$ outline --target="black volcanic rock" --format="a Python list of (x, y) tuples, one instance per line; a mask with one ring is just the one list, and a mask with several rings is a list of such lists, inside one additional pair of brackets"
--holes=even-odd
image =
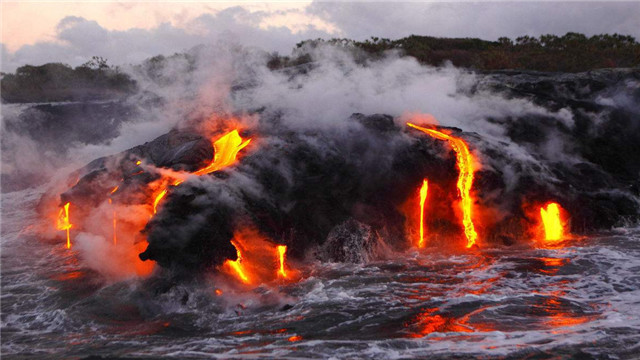
[[(380, 131), (379, 126), (364, 126), (361, 121), (364, 117), (355, 116), (342, 130), (299, 133), (274, 125), (277, 121), (263, 123), (256, 131), (260, 146), (242, 158), (241, 162), (233, 168), (191, 180), (173, 189), (165, 200), (165, 204), (147, 227), (149, 248), (141, 257), (158, 261), (164, 266), (207, 267), (220, 264), (222, 259), (217, 254), (225, 254), (233, 249), (220, 248), (220, 244), (229, 244), (234, 232), (248, 223), (274, 242), (287, 244), (289, 256), (302, 258), (309, 249), (326, 242), (328, 238), (335, 238), (340, 225), (355, 222), (370, 231), (396, 240), (393, 245), (401, 248), (406, 246), (404, 231), (405, 218), (400, 209), (401, 204), (422, 180), (428, 169), (443, 174), (455, 174), (455, 162), (441, 160), (441, 156), (447, 158), (451, 155), (430, 138), (418, 139), (408, 135), (396, 127), (394, 131)], [(391, 118), (384, 116), (375, 116), (364, 122), (370, 125), (380, 121), (387, 127)], [(455, 175), (452, 182), (448, 176), (434, 177), (434, 182), (442, 181), (444, 186), (455, 186)], [(199, 249), (198, 254), (210, 254), (199, 258), (184, 249)], [(206, 253), (203, 249), (217, 251), (216, 255)], [(234, 253), (226, 258), (236, 258)]]
[(380, 256), (380, 249), (384, 247), (382, 241), (372, 229), (367, 225), (352, 219), (350, 219), (334, 227), (328, 235), (326, 241), (317, 252), (316, 256), (323, 261), (358, 263), (365, 263), (374, 259)]
[[(146, 171), (144, 166), (149, 165), (176, 170), (193, 171), (205, 166), (213, 159), (214, 151), (212, 144), (209, 140), (193, 132), (174, 130), (157, 138), (150, 142), (137, 146), (122, 153), (97, 159), (72, 174), (78, 179), (75, 185), (61, 196), (61, 203), (71, 202), (85, 206), (94, 206), (103, 201), (115, 186), (119, 187), (117, 194), (120, 200), (126, 203), (144, 203), (148, 197), (146, 185), (159, 177), (152, 171)], [(144, 161), (145, 164), (138, 165), (137, 161)]]
[(161, 266), (192, 270), (198, 270), (220, 264), (226, 259), (236, 260), (236, 250), (230, 242), (233, 236), (234, 210), (229, 205), (224, 203), (202, 188), (187, 186), (183, 186), (173, 191), (166, 200), (161, 213), (148, 224), (150, 243), (148, 247), (139, 257), (143, 260), (151, 259), (158, 262)]
[(542, 116), (529, 116), (491, 120), (505, 127), (508, 136), (516, 143), (528, 143), (540, 146), (548, 137), (561, 135), (565, 141), (575, 143), (577, 152), (580, 156), (619, 178), (636, 183), (640, 175), (640, 68), (633, 69), (603, 69), (580, 73), (570, 74), (521, 71), (501, 71), (483, 74), (480, 78), (477, 90), (487, 90), (503, 94), (508, 97), (523, 98), (552, 111), (569, 110), (573, 117), (573, 126)]
[[(354, 114), (335, 127), (328, 129), (300, 129), (286, 126), (278, 114), (263, 109), (258, 125), (252, 129), (255, 140), (243, 152), (241, 160), (232, 167), (208, 175), (191, 177), (178, 186), (170, 187), (162, 206), (144, 230), (150, 245), (140, 258), (156, 261), (164, 267), (196, 273), (222, 264), (225, 259), (236, 259), (236, 252), (230, 242), (239, 229), (251, 227), (275, 243), (288, 245), (288, 256), (301, 259), (312, 249), (318, 249), (319, 258), (329, 261), (367, 261), (374, 257), (381, 238), (390, 248), (402, 249), (409, 245), (406, 205), (415, 199), (422, 180), (428, 177), (430, 216), (425, 220), (430, 231), (452, 241), (464, 240), (457, 211), (452, 205), (458, 200), (456, 185), (458, 175), (455, 154), (446, 141), (437, 140), (419, 131), (397, 125), (391, 116)], [(477, 209), (494, 211), (477, 228), (481, 241), (506, 246), (521, 243), (536, 220), (529, 207), (555, 200), (569, 212), (573, 233), (585, 233), (639, 220), (640, 113), (637, 70), (563, 75), (536, 73), (500, 73), (483, 75), (476, 91), (504, 92), (505, 96), (526, 98), (548, 109), (566, 111), (566, 118), (541, 114), (490, 119), (493, 124), (504, 129), (505, 138), (495, 139), (456, 129), (447, 129), (466, 141), (483, 166), (476, 173), (473, 188)], [(80, 171), (78, 184), (63, 196), (63, 202), (74, 197), (89, 199), (86, 203), (99, 202), (115, 184), (121, 184), (120, 201), (149, 203), (146, 185), (157, 177), (153, 172), (143, 170), (134, 163), (139, 159), (160, 167), (193, 171), (205, 165), (214, 156), (210, 141), (187, 131), (173, 131), (151, 142), (117, 155), (96, 160)]]

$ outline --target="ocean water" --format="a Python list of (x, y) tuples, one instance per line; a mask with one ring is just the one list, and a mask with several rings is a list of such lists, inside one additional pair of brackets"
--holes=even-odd
[[(301, 267), (302, 279), (295, 283), (267, 285), (248, 290), (222, 284), (215, 276), (197, 283), (167, 285), (161, 281), (135, 278), (113, 282), (84, 266), (73, 251), (67, 251), (60, 243), (38, 238), (29, 226), (39, 221), (35, 209), (42, 191), (33, 189), (2, 194), (1, 357), (26, 359), (145, 358), (209, 359), (216, 358), (266, 358), (289, 359), (324, 358), (344, 359), (359, 358), (386, 359), (430, 358), (535, 359), (640, 359), (640, 229), (629, 227), (570, 241), (558, 249), (515, 247), (484, 249), (463, 254), (447, 254), (434, 249), (394, 254), (387, 259), (362, 265), (312, 263)], [(214, 293), (217, 287), (224, 288), (222, 295)]]

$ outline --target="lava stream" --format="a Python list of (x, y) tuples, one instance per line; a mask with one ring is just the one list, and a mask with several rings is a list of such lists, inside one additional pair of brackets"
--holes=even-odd
[[(117, 224), (116, 211), (111, 198), (109, 198), (109, 204), (111, 204), (113, 208), (112, 213), (113, 211), (113, 241), (114, 245), (117, 245)], [(119, 186), (115, 186), (112, 190), (110, 194), (114, 193), (118, 190)]]
[(153, 204), (153, 214), (156, 214), (157, 212), (157, 207), (162, 198), (166, 195), (167, 191), (167, 189), (163, 189), (159, 194), (155, 196)]
[(419, 248), (423, 248), (425, 246), (424, 239), (424, 208), (427, 196), (428, 190), (428, 182), (425, 178), (422, 185), (420, 189), (420, 230), (419, 228), (420, 237), (418, 245)]
[[(208, 174), (234, 164), (237, 157), (237, 153), (250, 143), (251, 139), (244, 141), (236, 129), (217, 139), (213, 145), (215, 154), (214, 158), (209, 165), (193, 173), (198, 176)], [(153, 214), (157, 214), (157, 207), (159, 203), (166, 195), (168, 190), (164, 188), (161, 192), (154, 196), (153, 209)], [(176, 179), (171, 185), (176, 186), (184, 181), (180, 179)]]
[(66, 230), (66, 248), (69, 249), (71, 248), (70, 235), (70, 229), (72, 226), (69, 219), (69, 209), (70, 203), (68, 202), (60, 209), (57, 221), (57, 230)]
[(561, 218), (560, 213), (560, 206), (556, 203), (550, 203), (545, 207), (540, 207), (540, 213), (545, 233), (545, 241), (552, 242), (561, 240), (564, 236), (564, 225)]
[(279, 265), (280, 263), (279, 269), (279, 273), (282, 277), (287, 278), (287, 274), (285, 268), (285, 256), (286, 254), (287, 246), (283, 245), (278, 245), (277, 247), (277, 251), (279, 258)]
[(213, 161), (207, 166), (195, 172), (194, 175), (202, 175), (210, 173), (231, 165), (236, 161), (237, 153), (250, 143), (251, 139), (244, 141), (244, 143), (237, 130), (233, 130), (220, 138), (213, 144), (215, 153)]
[(235, 247), (237, 254), (237, 258), (235, 261), (227, 260), (224, 262), (224, 266), (230, 267), (237, 276), (243, 283), (248, 284), (250, 283), (250, 280), (247, 276), (242, 266), (242, 255), (239, 249), (238, 244), (231, 240), (231, 244)]
[(473, 161), (473, 157), (469, 150), (467, 145), (464, 140), (449, 135), (434, 129), (424, 128), (408, 122), (407, 125), (423, 132), (437, 139), (443, 140), (447, 140), (456, 154), (456, 163), (459, 169), (459, 175), (457, 183), (457, 187), (461, 198), (461, 206), (463, 214), (463, 223), (465, 235), (467, 239), (467, 248), (472, 247), (476, 242), (478, 236), (475, 230), (472, 218), (472, 200), (470, 194), (470, 190), (472, 186), (474, 176)]

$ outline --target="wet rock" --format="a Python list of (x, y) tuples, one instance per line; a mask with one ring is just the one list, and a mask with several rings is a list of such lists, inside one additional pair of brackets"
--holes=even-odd
[(378, 255), (379, 243), (381, 241), (375, 232), (367, 225), (352, 219), (350, 219), (333, 228), (329, 234), (326, 241), (317, 252), (316, 256), (322, 261), (333, 262), (365, 263), (374, 259)]
[(226, 259), (237, 260), (236, 250), (230, 242), (233, 237), (233, 219), (234, 211), (232, 207), (215, 197), (222, 189), (209, 190), (185, 185), (168, 194), (162, 209), (148, 224), (146, 230), (149, 244), (146, 250), (139, 255), (141, 260), (154, 260), (163, 267), (188, 272), (195, 270), (204, 270), (220, 264)]
[(187, 131), (179, 131), (174, 129), (168, 133), (157, 138), (152, 141), (136, 147), (127, 151), (128, 154), (131, 154), (147, 161), (158, 167), (171, 168), (175, 170), (195, 171), (209, 163), (213, 157), (213, 147), (210, 140), (204, 138), (200, 135), (196, 133)]
[(356, 113), (351, 115), (350, 119), (354, 120), (360, 123), (367, 128), (379, 132), (386, 132), (390, 131), (399, 130), (398, 126), (396, 125), (392, 116), (384, 114), (375, 114), (367, 116), (360, 113)]

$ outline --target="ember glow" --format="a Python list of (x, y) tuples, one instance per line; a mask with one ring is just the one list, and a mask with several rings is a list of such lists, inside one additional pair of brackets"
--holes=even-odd
[(424, 208), (427, 196), (428, 190), (428, 182), (425, 178), (422, 185), (420, 189), (420, 230), (419, 228), (420, 237), (418, 245), (419, 248), (423, 248), (425, 246), (424, 235)]
[(546, 205), (546, 208), (541, 206), (540, 211), (541, 219), (544, 227), (545, 237), (545, 241), (550, 242), (555, 242), (563, 239), (564, 235), (564, 225), (560, 215), (560, 206), (556, 203), (553, 202)]
[(456, 154), (456, 161), (459, 171), (459, 175), (457, 183), (457, 187), (461, 198), (461, 208), (463, 215), (463, 223), (465, 235), (467, 239), (467, 248), (472, 247), (476, 242), (478, 236), (475, 230), (472, 218), (472, 201), (470, 193), (474, 178), (473, 157), (469, 150), (467, 145), (464, 140), (454, 137), (442, 132), (432, 129), (421, 127), (411, 123), (407, 123), (407, 125), (423, 132), (437, 139), (448, 141)]
[(288, 246), (282, 245), (278, 245), (276, 249), (277, 249), (278, 256), (279, 260), (279, 273), (282, 277), (287, 278), (287, 274), (285, 268), (285, 258), (287, 247)]
[(69, 208), (70, 204), (68, 201), (60, 210), (58, 215), (57, 224), (57, 229), (63, 231), (61, 230), (66, 230), (66, 248), (69, 249), (71, 248), (70, 235), (70, 229), (72, 226), (69, 219)]

